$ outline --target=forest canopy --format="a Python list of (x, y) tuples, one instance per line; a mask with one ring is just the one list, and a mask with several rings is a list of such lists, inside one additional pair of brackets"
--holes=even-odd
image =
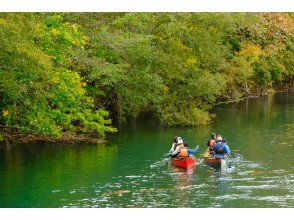
[(252, 95), (260, 95), (275, 91), (293, 90), (294, 17), (293, 13), (0, 13), (0, 140), (6, 137), (9, 132), (19, 132), (60, 138), (70, 134), (79, 135), (85, 134), (104, 139), (106, 133), (116, 132), (111, 122), (122, 123), (146, 113), (156, 118), (165, 126), (195, 126), (208, 123), (214, 118), (208, 111), (220, 101), (233, 100)]

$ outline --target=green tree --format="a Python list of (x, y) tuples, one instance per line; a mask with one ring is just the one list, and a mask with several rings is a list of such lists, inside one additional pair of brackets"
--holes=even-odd
[(95, 110), (92, 97), (87, 96), (83, 80), (78, 73), (70, 69), (70, 64), (72, 51), (77, 50), (82, 50), (85, 38), (84, 36), (78, 33), (77, 27), (63, 22), (60, 16), (52, 14), (42, 15), (38, 14), (18, 13), (0, 13), (1, 42), (0, 81), (0, 109), (2, 113), (0, 117), (1, 124), (8, 126), (17, 128), (24, 132), (29, 132), (34, 134), (51, 135), (58, 137), (62, 136), (64, 132), (83, 133), (90, 133), (94, 132), (103, 138), (106, 132), (113, 132), (116, 130), (108, 124), (111, 123), (110, 119), (105, 119), (109, 113), (101, 109)]

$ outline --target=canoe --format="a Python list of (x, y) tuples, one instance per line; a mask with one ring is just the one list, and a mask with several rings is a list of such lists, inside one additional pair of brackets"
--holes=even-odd
[(220, 166), (221, 164), (221, 158), (216, 158), (208, 157), (204, 157), (204, 160), (206, 164), (211, 165), (216, 165)]
[(221, 165), (221, 158), (214, 158), (209, 152), (205, 152), (204, 156), (204, 160), (206, 164), (210, 165), (214, 165), (219, 166)]
[(208, 152), (207, 151), (204, 155), (204, 159), (205, 163), (212, 166), (219, 167), (222, 169), (227, 169), (229, 166), (227, 161), (225, 160), (227, 159), (221, 158), (216, 158), (213, 156)]
[(188, 158), (172, 158), (171, 161), (173, 165), (178, 167), (185, 168), (189, 168), (194, 166), (196, 161), (196, 158), (190, 158), (186, 157)]

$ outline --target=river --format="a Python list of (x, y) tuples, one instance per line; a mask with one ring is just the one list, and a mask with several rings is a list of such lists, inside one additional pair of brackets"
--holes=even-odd
[[(0, 207), (194, 207), (294, 207), (294, 178), (293, 161), (294, 153), (293, 149), (294, 137), (294, 93), (289, 94), (277, 94), (259, 98), (246, 99), (237, 103), (223, 104), (216, 107), (213, 111), (216, 115), (215, 122), (209, 125), (193, 128), (163, 128), (156, 121), (149, 119), (141, 119), (119, 128), (119, 132), (108, 137), (108, 142), (104, 144), (65, 145), (61, 144), (23, 144), (7, 147), (3, 145), (0, 149)], [(197, 164), (193, 169), (181, 170), (172, 166), (165, 156), (171, 146), (172, 140), (175, 135), (179, 135), (189, 142), (191, 147), (199, 145), (201, 150), (205, 150), (207, 140), (211, 132), (219, 133), (226, 138), (232, 151), (243, 155), (243, 160), (233, 164), (231, 169), (223, 173), (202, 163)], [(202, 154), (198, 152), (197, 156), (201, 162)]]

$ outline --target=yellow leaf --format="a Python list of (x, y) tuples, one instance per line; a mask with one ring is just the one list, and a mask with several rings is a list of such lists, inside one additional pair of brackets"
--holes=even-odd
[(242, 48), (238, 55), (241, 56), (250, 58), (254, 60), (258, 58), (262, 51), (261, 50), (260, 46), (255, 44), (244, 44), (243, 43)]
[(163, 90), (166, 94), (169, 90), (169, 87), (168, 87), (164, 85), (163, 86)]
[(3, 110), (3, 117), (7, 117), (9, 113), (8, 110)]
[(59, 33), (60, 32), (56, 29), (52, 29), (51, 32), (54, 36), (57, 36)]
[(194, 57), (187, 59), (187, 62), (186, 60), (187, 63), (188, 68), (189, 67), (195, 64), (197, 61)]

